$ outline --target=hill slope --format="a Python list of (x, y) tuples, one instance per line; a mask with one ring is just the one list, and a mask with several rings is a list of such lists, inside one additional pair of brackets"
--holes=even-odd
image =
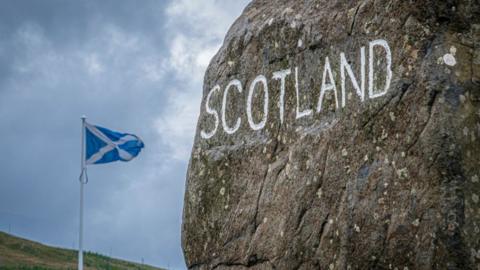
[[(20, 238), (1, 232), (0, 233), (0, 269), (4, 270), (9, 269), (39, 270), (54, 269), (77, 269), (77, 251), (73, 250), (52, 247), (28, 240)], [(93, 270), (94, 269), (106, 269), (125, 270), (129, 269), (156, 270), (160, 270), (160, 268), (124, 261), (93, 253), (87, 252), (84, 257), (85, 269)]]

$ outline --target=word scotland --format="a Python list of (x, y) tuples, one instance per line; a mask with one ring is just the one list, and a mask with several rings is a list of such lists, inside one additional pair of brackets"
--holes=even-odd
[[(367, 79), (366, 64), (366, 51), (365, 47), (360, 47), (360, 74), (355, 74), (344, 53), (340, 53), (339, 69), (340, 77), (340, 102), (339, 95), (328, 56), (325, 58), (319, 96), (316, 108), (317, 113), (321, 112), (324, 98), (326, 93), (333, 92), (336, 109), (346, 106), (346, 80), (349, 79), (356, 94), (363, 103), (366, 98), (366, 83)], [(369, 42), (368, 67), (368, 98), (372, 99), (380, 97), (387, 93), (392, 79), (392, 53), (386, 40), (379, 39)], [(238, 117), (235, 119), (226, 119), (227, 111), (227, 101), (230, 92), (237, 91), (241, 94), (244, 90), (242, 84), (239, 80), (235, 79), (228, 83), (224, 89), (223, 94), (222, 105), (220, 113), (215, 109), (211, 107), (210, 100), (213, 94), (221, 91), (220, 85), (216, 85), (211, 89), (207, 95), (205, 105), (205, 110), (209, 117), (213, 117), (214, 122), (213, 127), (208, 130), (201, 130), (200, 136), (204, 139), (209, 139), (215, 135), (221, 123), (224, 132), (228, 134), (233, 134), (239, 129), (241, 124), (245, 119)], [(249, 127), (254, 131), (263, 129), (267, 123), (269, 112), (269, 94), (268, 79), (263, 75), (258, 75), (249, 85), (245, 108)], [(296, 120), (313, 114), (313, 109), (301, 110), (300, 102), (298, 72), (298, 67), (294, 67), (293, 73), (291, 69), (280, 70), (273, 73), (272, 80), (278, 80), (280, 83), (280, 92), (278, 104), (279, 110), (279, 118), (282, 124), (284, 120), (284, 106), (285, 88), (287, 77), (294, 75), (295, 84), (296, 104)], [(375, 57), (374, 50), (375, 46), (383, 49), (386, 64), (386, 68), (376, 72), (384, 72), (385, 81), (383, 89), (376, 89), (374, 79), (375, 72), (374, 67), (375, 60), (380, 61)], [(256, 90), (261, 90), (264, 92), (263, 99), (263, 113), (260, 121), (255, 121), (253, 117), (252, 108), (253, 97)]]

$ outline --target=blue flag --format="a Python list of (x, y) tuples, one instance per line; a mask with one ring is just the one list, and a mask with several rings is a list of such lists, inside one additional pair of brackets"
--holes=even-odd
[(140, 138), (132, 134), (116, 132), (102, 127), (89, 124), (85, 122), (86, 148), (86, 156), (85, 154), (86, 164), (99, 164), (112, 162), (120, 160), (121, 161), (130, 161), (139, 154), (144, 145), (144, 144)]

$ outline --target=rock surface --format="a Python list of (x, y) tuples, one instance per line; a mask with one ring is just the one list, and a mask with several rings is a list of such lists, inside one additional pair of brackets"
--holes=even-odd
[[(476, 0), (415, 1), (285, 0), (272, 1), (257, 0), (250, 3), (228, 32), (222, 47), (212, 61), (205, 76), (201, 111), (187, 177), (182, 233), (182, 243), (188, 269), (480, 269), (480, 3)], [(365, 46), (364, 102), (355, 90), (351, 78), (346, 75), (345, 96), (341, 92), (341, 53), (345, 53), (360, 88), (362, 49)], [(380, 46), (372, 47), (376, 58), (370, 67), (371, 41), (386, 40), (391, 51), (391, 84), (383, 95), (373, 98), (369, 90), (371, 83), (375, 94), (388, 84), (388, 65), (386, 49)], [(317, 112), (325, 66), (328, 56), (337, 92), (338, 109), (335, 102), (334, 90), (325, 91), (321, 111)], [(274, 72), (290, 69), (284, 80), (285, 86), (282, 117), (281, 79), (273, 79)], [(264, 75), (268, 86), (268, 104), (264, 108), (265, 88), (260, 77), (252, 92), (249, 87), (258, 75)], [(226, 86), (235, 78), (242, 84), (242, 92), (234, 84), (225, 96)], [(226, 95), (225, 118), (222, 114), (223, 99)], [(331, 81), (327, 71), (324, 91)], [(370, 82), (369, 77), (372, 67), (376, 70)], [(232, 133), (238, 117), (239, 128)], [(252, 99), (250, 116), (247, 103)]]

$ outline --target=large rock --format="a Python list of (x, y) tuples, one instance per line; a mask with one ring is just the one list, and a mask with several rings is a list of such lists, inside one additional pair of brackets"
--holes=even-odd
[(199, 121), (188, 172), (182, 232), (182, 241), (187, 264), (192, 269), (480, 269), (480, 3), (475, 0), (364, 1), (290, 0), (275, 1), (259, 0), (251, 3), (230, 29), (220, 50), (213, 59), (206, 73)]

